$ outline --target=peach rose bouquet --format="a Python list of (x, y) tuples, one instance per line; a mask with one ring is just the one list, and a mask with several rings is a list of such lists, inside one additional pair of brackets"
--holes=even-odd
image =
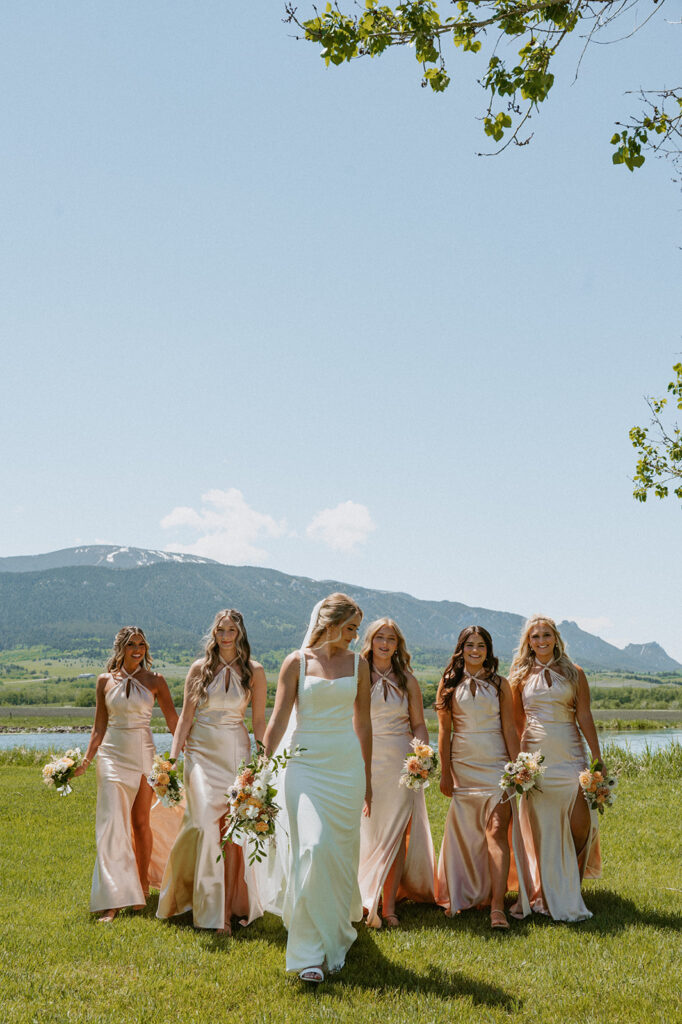
[(428, 788), (429, 780), (437, 766), (437, 755), (431, 746), (415, 738), (410, 742), (413, 752), (406, 757), (399, 780), (399, 784), (411, 789)]
[(67, 751), (61, 756), (47, 763), (42, 770), (43, 783), (50, 788), (54, 788), (62, 796), (69, 795), (73, 790), (69, 783), (75, 770), (82, 764), (83, 758), (80, 748), (74, 748)]
[(152, 772), (146, 779), (161, 804), (167, 807), (173, 807), (181, 801), (184, 788), (175, 765), (176, 761), (170, 758), (170, 754), (167, 752), (162, 755), (157, 754), (154, 758)]
[(595, 810), (602, 815), (606, 807), (612, 806), (616, 798), (617, 777), (607, 772), (605, 766), (595, 759), (588, 768), (579, 773), (578, 779), (580, 787), (591, 810)]

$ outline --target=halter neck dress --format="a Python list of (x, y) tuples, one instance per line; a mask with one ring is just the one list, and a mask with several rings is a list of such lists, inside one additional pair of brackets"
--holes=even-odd
[[(242, 687), (237, 671), (227, 666), (219, 671), (207, 687), (205, 698), (197, 707), (184, 751), (184, 781), (186, 796), (186, 808), (180, 831), (171, 851), (163, 878), (157, 914), (158, 918), (168, 918), (191, 910), (195, 927), (221, 930), (225, 925), (225, 872), (220, 843), (220, 820), (228, 809), (227, 791), (233, 783), (242, 761), (249, 761), (251, 754), (250, 738), (244, 722), (244, 715), (252, 695)], [(250, 921), (262, 915), (255, 875), (245, 850), (243, 875), (237, 882), (232, 912)]]
[(434, 852), (423, 788), (411, 789), (401, 785), (399, 781), (405, 759), (411, 752), (412, 734), (407, 693), (391, 680), (381, 677), (374, 682), (371, 690), (372, 750), (372, 812), (369, 818), (362, 816), (361, 823), (359, 881), (363, 906), (367, 911), (367, 924), (373, 927), (382, 927), (378, 906), (386, 879), (397, 854), (402, 837), (408, 831), (406, 859), (395, 899), (434, 903)]
[[(454, 691), (451, 704), (452, 726), (450, 749), (454, 788), (447, 815), (437, 871), (437, 900), (451, 917), (461, 910), (486, 906), (491, 902), (492, 889), (486, 833), (488, 821), (497, 806), (506, 797), (499, 784), (502, 773), (509, 757), (502, 730), (500, 711), (500, 697), (494, 683), (485, 677), (473, 677), (466, 672)], [(511, 803), (512, 816), (510, 852), (517, 864), (523, 855), (523, 850), (516, 801), (513, 797)], [(515, 908), (515, 916), (524, 916), (531, 911), (522, 875), (519, 881), (519, 899)], [(508, 886), (517, 882), (511, 871)]]
[[(92, 912), (143, 904), (147, 901), (140, 882), (135, 852), (131, 821), (132, 807), (141, 785), (151, 771), (155, 752), (150, 726), (150, 722), (155, 699), (153, 693), (133, 676), (125, 673), (120, 678), (110, 674), (104, 697), (108, 715), (107, 728), (96, 757), (97, 791), (96, 814), (96, 859), (91, 888), (90, 908)], [(159, 804), (150, 815), (153, 843), (149, 872), (149, 886), (159, 887), (167, 856), (181, 821), (181, 812), (176, 808), (164, 808)]]
[(347, 951), (357, 936), (351, 922), (362, 919), (362, 904), (358, 882), (360, 821), (365, 789), (365, 772), (359, 743), (353, 728), (353, 711), (357, 690), (358, 655), (354, 656), (354, 675), (331, 680), (306, 673), (306, 654), (301, 651), (296, 724), (291, 743), (292, 747), (300, 746), (302, 752), (288, 763), (285, 773), (284, 789), (290, 836), (289, 866), (283, 910), (283, 921), (288, 931), (286, 958), (286, 970), (301, 970), (309, 966), (326, 964), (329, 971), (339, 970), (344, 964)]
[(541, 789), (531, 791), (529, 799), (521, 800), (521, 822), (529, 874), (528, 881), (532, 910), (549, 915), (555, 920), (580, 921), (593, 916), (584, 903), (581, 892), (581, 878), (599, 878), (602, 874), (598, 832), (598, 813), (591, 810), (591, 828), (585, 845), (577, 856), (570, 828), (570, 819), (575, 800), (584, 798), (579, 789), (578, 774), (591, 763), (576, 721), (575, 689), (571, 682), (550, 666), (540, 666), (525, 679), (521, 692), (526, 721), (520, 749), (531, 751), (541, 750), (545, 758)]

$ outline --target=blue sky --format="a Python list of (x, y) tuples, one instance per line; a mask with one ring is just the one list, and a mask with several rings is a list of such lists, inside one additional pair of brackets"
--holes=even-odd
[(573, 619), (617, 644), (657, 639), (680, 661), (680, 507), (673, 501), (636, 504), (631, 497), (634, 456), (627, 429), (647, 420), (643, 394), (662, 392), (680, 353), (681, 194), (664, 162), (651, 160), (634, 176), (610, 163), (612, 124), (638, 105), (627, 89), (677, 84), (680, 31), (666, 8), (637, 35), (615, 46), (591, 47), (573, 84), (579, 39), (557, 67), (560, 83), (533, 123), (533, 143), (495, 158), (481, 158), (483, 95), (474, 83), (482, 68), (473, 55), (451, 54), (452, 87), (441, 97), (422, 89), (411, 51), (326, 71), (314, 47), (294, 41), (277, 2), (28, 3), (8, 0), (0, 12), (0, 122), (2, 218), (0, 330), (3, 342), (3, 494), (0, 516), (0, 555), (31, 553), (95, 541), (197, 551), (214, 558), (493, 608)]

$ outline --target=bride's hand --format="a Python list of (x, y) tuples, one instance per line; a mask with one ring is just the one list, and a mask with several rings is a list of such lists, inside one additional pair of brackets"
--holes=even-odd
[(372, 794), (371, 790), (367, 790), (364, 801), (363, 810), (362, 814), (366, 817), (370, 817), (371, 813)]

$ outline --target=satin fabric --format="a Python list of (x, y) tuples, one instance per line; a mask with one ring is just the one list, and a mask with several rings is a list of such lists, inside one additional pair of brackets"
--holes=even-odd
[[(186, 742), (184, 756), (184, 777), (186, 808), (180, 831), (171, 851), (163, 878), (157, 916), (164, 919), (192, 910), (195, 928), (222, 929), (225, 925), (225, 866), (221, 854), (219, 822), (228, 808), (227, 791), (233, 783), (242, 761), (251, 760), (250, 736), (243, 721), (251, 694), (244, 690), (236, 672), (221, 669), (208, 686), (205, 699), (198, 707)], [(232, 909), (233, 913), (250, 921), (262, 915), (254, 869), (248, 865), (248, 850), (244, 848), (244, 872), (238, 880)]]
[(379, 679), (373, 684), (371, 692), (371, 712), (373, 743), (372, 758), (372, 812), (370, 817), (361, 817), (359, 881), (363, 907), (367, 910), (367, 924), (377, 928), (382, 926), (378, 906), (386, 878), (395, 859), (402, 837), (408, 831), (406, 859), (395, 899), (434, 903), (434, 852), (423, 789), (414, 790), (400, 785), (399, 780), (405, 759), (412, 751), (410, 745), (413, 737), (410, 724), (407, 693), (390, 682)]
[[(451, 707), (453, 729), (450, 746), (451, 764), (455, 785), (446, 820), (437, 873), (437, 901), (450, 917), (465, 909), (490, 905), (492, 892), (486, 832), (488, 820), (497, 806), (506, 796), (498, 784), (509, 757), (502, 732), (498, 691), (491, 682), (466, 675), (454, 691)], [(522, 861), (523, 850), (516, 799), (512, 797), (511, 846), (514, 861)], [(522, 872), (519, 872), (519, 898), (515, 907), (515, 916), (524, 916), (531, 912)]]
[[(155, 750), (149, 725), (154, 704), (154, 695), (130, 675), (118, 680), (111, 676), (111, 685), (107, 684), (105, 699), (108, 716), (107, 728), (96, 757), (97, 791), (96, 814), (96, 859), (91, 888), (90, 908), (93, 912), (144, 904), (146, 900), (140, 881), (135, 855), (131, 819), (132, 807), (144, 778), (151, 772)], [(149, 885), (155, 888), (159, 887), (168, 854), (180, 824), (182, 813), (175, 808), (165, 808), (158, 804), (150, 815), (153, 843), (149, 872)]]
[(353, 729), (353, 708), (356, 695), (358, 658), (356, 654), (354, 675), (333, 680), (305, 674), (305, 654), (302, 654), (298, 690), (297, 719), (291, 745), (306, 748), (286, 766), (284, 786), (290, 837), (289, 869), (283, 908), (283, 921), (288, 930), (286, 969), (299, 971), (307, 967), (326, 963), (328, 970), (337, 971), (343, 966), (347, 951), (357, 936), (351, 922), (362, 919), (362, 904), (358, 883), (360, 821), (365, 789), (365, 775), (359, 742)]
[(545, 668), (530, 674), (520, 692), (527, 721), (521, 741), (521, 749), (531, 751), (541, 750), (545, 757), (541, 791), (532, 790), (528, 799), (521, 800), (521, 822), (529, 874), (528, 882), (532, 909), (561, 921), (580, 921), (592, 917), (582, 898), (580, 879), (601, 877), (601, 861), (598, 833), (598, 812), (590, 810), (591, 826), (586, 844), (577, 857), (570, 827), (570, 819), (575, 800), (584, 798), (579, 789), (578, 774), (589, 765), (590, 759), (576, 722), (575, 711), (575, 691), (573, 685), (554, 669)]

